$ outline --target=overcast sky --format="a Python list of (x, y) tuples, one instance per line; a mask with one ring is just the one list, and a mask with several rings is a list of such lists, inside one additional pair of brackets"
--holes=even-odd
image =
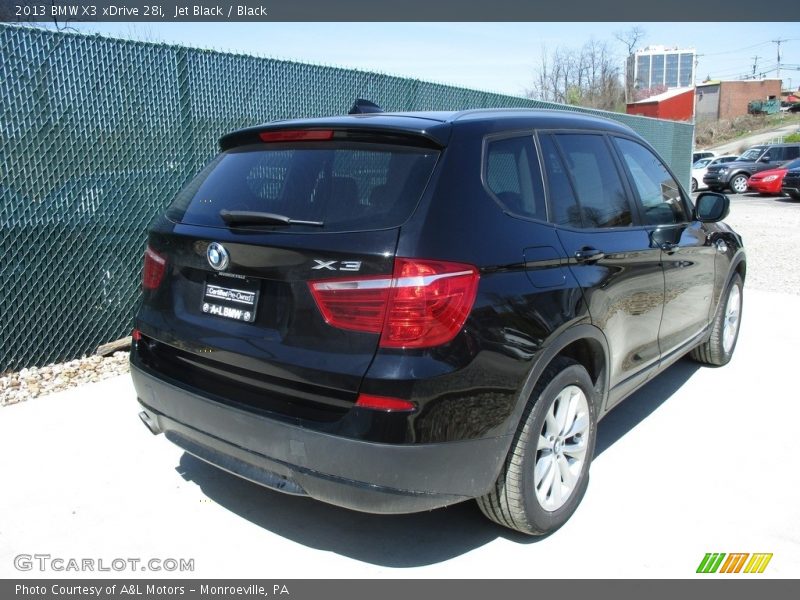
[[(543, 49), (559, 46), (577, 48), (591, 38), (606, 42), (618, 54), (621, 68), (624, 63), (624, 47), (614, 39), (614, 32), (628, 30), (637, 23), (168, 23), (100, 23), (74, 25), (77, 30), (118, 37), (175, 43), (190, 46), (232, 51), (262, 56), (369, 70), (521, 96), (531, 85), (534, 70)], [(758, 56), (758, 70), (772, 69), (767, 75), (775, 78), (776, 46), (771, 40), (784, 39), (781, 49), (785, 87), (800, 87), (800, 25), (796, 23), (641, 23), (646, 35), (640, 45), (659, 45), (695, 48), (700, 56), (697, 70), (698, 82), (710, 75), (713, 79), (734, 79), (753, 70), (754, 57)]]

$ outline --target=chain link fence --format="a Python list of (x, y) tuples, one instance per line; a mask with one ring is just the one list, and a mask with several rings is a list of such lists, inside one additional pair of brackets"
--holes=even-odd
[[(537, 101), (366, 72), (164, 45), (0, 25), (0, 278), (0, 372), (74, 358), (94, 351), (98, 345), (129, 333), (139, 291), (142, 256), (148, 222), (166, 206), (181, 186), (215, 154), (217, 138), (230, 130), (275, 119), (345, 114), (356, 97), (368, 98), (388, 110), (445, 110), (484, 107), (519, 107), (568, 108)], [(631, 126), (650, 141), (684, 181), (688, 181), (693, 125), (569, 107), (582, 112), (603, 114)]]

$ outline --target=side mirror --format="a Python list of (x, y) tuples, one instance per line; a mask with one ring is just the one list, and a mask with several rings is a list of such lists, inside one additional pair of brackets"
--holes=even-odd
[(769, 163), (771, 159), (769, 156), (763, 156), (757, 160), (757, 162), (762, 163)]
[(724, 194), (713, 192), (703, 192), (697, 196), (695, 207), (695, 217), (697, 221), (709, 223), (719, 222), (729, 215), (730, 201), (728, 197)]

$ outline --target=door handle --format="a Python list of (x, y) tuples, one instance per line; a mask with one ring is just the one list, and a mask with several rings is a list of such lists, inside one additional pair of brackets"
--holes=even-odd
[(605, 257), (605, 253), (595, 248), (588, 247), (580, 250), (576, 251), (574, 255), (576, 260), (579, 262), (590, 262), (599, 260)]

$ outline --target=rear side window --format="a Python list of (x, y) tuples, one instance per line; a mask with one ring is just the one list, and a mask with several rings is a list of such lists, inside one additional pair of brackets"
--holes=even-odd
[(782, 160), (792, 160), (800, 157), (800, 146), (788, 146), (784, 148), (784, 154)]
[(255, 145), (238, 148), (220, 153), (175, 199), (166, 213), (171, 220), (188, 224), (217, 227), (227, 227), (220, 215), (220, 210), (265, 212), (285, 216), (295, 220), (324, 222), (323, 227), (293, 226), (292, 231), (339, 231), (380, 229), (399, 226), (410, 216), (417, 204), (431, 175), (439, 154), (436, 150), (373, 144), (322, 143), (298, 145)]
[(543, 220), (547, 219), (540, 169), (532, 135), (498, 139), (488, 142), (486, 155), (485, 176), (486, 184), (492, 194), (508, 212), (530, 218)]
[(567, 172), (577, 198), (580, 215), (581, 228), (625, 227), (633, 224), (631, 209), (625, 191), (610, 150), (603, 136), (588, 134), (558, 134), (553, 136), (563, 159), (563, 165)]

